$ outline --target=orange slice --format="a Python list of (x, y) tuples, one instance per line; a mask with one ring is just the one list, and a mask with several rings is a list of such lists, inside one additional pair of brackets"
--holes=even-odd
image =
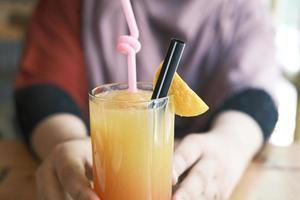
[[(209, 108), (205, 102), (187, 85), (177, 73), (175, 73), (174, 77), (171, 84), (169, 92), (170, 95), (173, 95), (175, 108), (175, 113), (178, 115), (186, 117), (190, 117), (199, 115), (205, 113)], [(153, 81), (155, 86), (159, 75), (162, 65), (161, 63), (157, 70)]]

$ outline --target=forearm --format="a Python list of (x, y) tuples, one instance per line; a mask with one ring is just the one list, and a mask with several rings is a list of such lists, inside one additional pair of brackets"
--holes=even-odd
[(56, 114), (48, 117), (43, 120), (38, 124), (34, 130), (31, 138), (32, 146), (37, 155), (42, 159), (46, 157), (57, 144), (70, 140), (74, 139), (78, 139), (87, 137), (87, 130), (85, 125), (83, 121), (78, 117), (74, 115), (70, 114)]

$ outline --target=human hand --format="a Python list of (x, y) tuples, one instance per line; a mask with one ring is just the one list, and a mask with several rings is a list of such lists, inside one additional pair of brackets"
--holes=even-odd
[[(209, 133), (205, 134), (191, 134), (185, 137), (177, 146), (174, 153), (173, 172), (173, 183), (177, 188), (173, 197), (172, 200), (196, 200), (227, 199), (234, 188), (247, 165), (249, 159), (244, 158), (240, 156), (244, 152), (240, 152), (234, 144), (229, 142), (235, 140), (220, 138), (218, 134)], [(182, 180), (183, 181), (178, 181), (180, 175)]]
[(63, 200), (66, 198), (66, 194), (70, 195), (74, 200), (99, 200), (99, 199), (93, 190), (90, 185), (89, 177), (91, 177), (92, 167), (92, 157), (90, 137), (86, 139), (82, 139), (74, 140), (62, 143), (56, 146), (50, 154), (43, 162), (40, 166), (37, 171), (36, 176), (38, 199), (48, 199)]

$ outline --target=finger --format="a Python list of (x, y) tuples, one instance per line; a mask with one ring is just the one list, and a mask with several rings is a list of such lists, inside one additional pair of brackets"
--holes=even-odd
[[(57, 156), (55, 162), (55, 166), (59, 181), (66, 192), (68, 192), (73, 199), (76, 200), (86, 199), (89, 200), (97, 200), (99, 199), (92, 188), (88, 179), (86, 175), (85, 165), (90, 162), (89, 159), (92, 153), (90, 148), (87, 147), (90, 146), (90, 141), (86, 139), (86, 145), (82, 145), (81, 141), (78, 142), (78, 145), (75, 141), (66, 145), (58, 146), (56, 149), (56, 154)], [(80, 146), (83, 148), (76, 148)]]
[(173, 200), (198, 200), (204, 193), (204, 184), (205, 184), (201, 174), (189, 174), (183, 181), (179, 186), (173, 197)]
[[(91, 141), (89, 137), (86, 141), (86, 143), (84, 151), (85, 152), (83, 155), (85, 161), (84, 165), (86, 174), (86, 176), (89, 180), (93, 180), (93, 167), (92, 162), (93, 164), (92, 157), (92, 152)], [(80, 152), (78, 153), (80, 153), (84, 152), (82, 151)]]
[[(198, 195), (199, 196), (194, 197), (191, 195), (183, 195), (183, 196), (181, 195), (182, 193), (180, 195), (176, 194), (172, 199), (173, 200), (219, 200), (224, 199), (226, 198), (221, 198), (220, 192), (219, 194), (217, 191), (212, 191), (208, 193), (205, 190), (203, 193)], [(208, 184), (206, 188), (210, 188), (210, 185), (215, 186), (215, 183), (211, 183), (213, 184)]]
[(208, 199), (213, 199), (215, 200), (220, 199), (221, 195), (220, 191), (221, 181), (220, 182), (221, 178), (220, 170), (217, 159), (214, 157), (210, 155), (208, 158), (208, 156), (204, 156), (195, 166), (191, 171), (191, 174), (196, 173), (204, 174), (203, 175), (203, 180), (205, 181), (205, 185), (204, 196)]
[(58, 176), (61, 183), (64, 188), (71, 196), (74, 200), (97, 200), (99, 199), (91, 187), (88, 179), (85, 175), (85, 169), (84, 164), (85, 163), (78, 161), (73, 160), (68, 162), (67, 161), (68, 165), (58, 165), (57, 168)]
[(173, 164), (173, 170), (172, 181), (174, 186), (177, 182), (179, 176), (181, 175), (190, 167), (201, 157), (202, 153), (202, 148), (198, 141), (199, 139), (198, 135), (190, 135), (186, 137), (185, 137), (181, 143), (179, 144), (174, 153)]
[(201, 197), (204, 199), (219, 199), (220, 196), (219, 191), (219, 186), (217, 168), (215, 160), (212, 158), (203, 157), (192, 169), (187, 176), (180, 185), (174, 196), (174, 199), (201, 199)]
[(53, 167), (48, 164), (42, 164), (42, 166), (37, 170), (36, 175), (36, 181), (37, 189), (38, 199), (48, 200), (55, 199), (60, 200), (64, 200), (64, 194), (63, 189), (55, 173)]
[(207, 180), (219, 179), (219, 171), (220, 171), (218, 163), (215, 158), (211, 155), (207, 156), (203, 156), (201, 160), (194, 166), (190, 173), (202, 173), (206, 176), (203, 177)]
[(219, 200), (224, 198), (221, 198), (221, 194), (219, 189), (219, 185), (220, 183), (218, 179), (211, 179), (207, 181), (206, 188), (204, 192), (204, 194), (205, 198), (214, 200)]
[(91, 163), (87, 162), (85, 164), (86, 177), (91, 181), (93, 180), (93, 168)]

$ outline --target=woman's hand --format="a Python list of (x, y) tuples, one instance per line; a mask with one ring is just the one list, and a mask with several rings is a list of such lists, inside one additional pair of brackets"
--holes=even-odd
[(90, 182), (88, 178), (91, 174), (92, 158), (91, 146), (90, 139), (83, 139), (73, 140), (59, 144), (54, 149), (47, 158), (46, 158), (38, 169), (36, 175), (38, 199), (60, 200), (64, 200), (67, 194), (71, 196), (75, 200), (97, 200), (99, 199), (91, 187)]
[[(240, 161), (238, 158), (226, 161), (231, 156), (231, 152), (228, 151), (226, 146), (221, 143), (213, 134), (209, 133), (205, 134), (191, 134), (185, 137), (178, 145), (175, 150), (173, 169), (173, 184), (178, 184), (177, 189), (173, 197), (173, 200), (198, 200), (225, 199), (228, 195), (228, 191), (231, 191), (234, 187), (237, 178), (240, 176), (244, 169), (242, 168), (237, 169), (238, 164)], [(178, 181), (180, 175), (182, 180), (183, 181)], [(231, 185), (226, 184), (231, 182)]]
[(174, 194), (173, 200), (195, 200), (228, 199), (250, 161), (262, 145), (262, 134), (260, 128), (252, 118), (245, 114), (235, 111), (228, 111), (220, 114), (215, 121), (210, 132), (203, 134), (192, 134), (188, 135), (176, 146), (174, 155), (173, 168), (173, 183), (177, 189)]

